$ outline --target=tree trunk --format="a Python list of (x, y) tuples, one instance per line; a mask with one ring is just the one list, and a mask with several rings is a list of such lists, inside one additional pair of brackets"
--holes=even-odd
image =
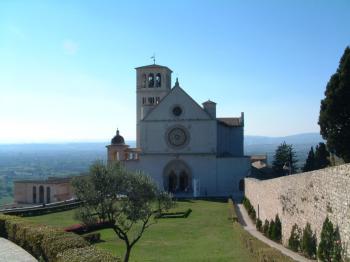
[(126, 251), (124, 257), (124, 262), (128, 262), (129, 260), (130, 253), (131, 251), (131, 247), (128, 245), (127, 244)]

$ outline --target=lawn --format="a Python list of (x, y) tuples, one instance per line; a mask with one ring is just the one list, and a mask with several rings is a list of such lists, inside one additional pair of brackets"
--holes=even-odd
[[(188, 218), (173, 218), (161, 219), (154, 225), (149, 228), (133, 249), (131, 255), (131, 261), (254, 261), (249, 251), (244, 246), (242, 241), (240, 241), (240, 228), (232, 226), (232, 222), (228, 218), (228, 206), (227, 202), (222, 202), (199, 200), (192, 201), (191, 200), (178, 202), (176, 209), (183, 211), (190, 207), (193, 211)], [(74, 210), (27, 218), (35, 223), (51, 225), (57, 227), (63, 227), (78, 223), (73, 217)], [(122, 256), (124, 249), (124, 243), (118, 239), (112, 229), (100, 230), (102, 242), (96, 244), (97, 247), (111, 251), (115, 255)]]

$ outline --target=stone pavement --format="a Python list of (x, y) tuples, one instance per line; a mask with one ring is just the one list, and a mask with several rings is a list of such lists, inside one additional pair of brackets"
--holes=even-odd
[(23, 249), (12, 242), (6, 239), (0, 237), (0, 261), (3, 262), (37, 262), (37, 261), (33, 256)]
[(238, 219), (240, 223), (246, 231), (247, 231), (252, 235), (261, 241), (278, 250), (284, 254), (285, 255), (295, 260), (295, 261), (306, 262), (310, 262), (315, 260), (310, 260), (286, 248), (280, 244), (277, 243), (265, 237), (261, 232), (257, 231), (255, 226), (249, 217), (247, 212), (242, 204), (235, 204)]

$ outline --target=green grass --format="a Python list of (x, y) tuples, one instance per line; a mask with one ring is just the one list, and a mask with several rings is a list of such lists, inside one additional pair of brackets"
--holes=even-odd
[[(251, 252), (242, 239), (242, 233), (247, 234), (241, 227), (236, 224), (233, 226), (232, 221), (228, 220), (229, 212), (227, 202), (220, 202), (200, 200), (195, 201), (184, 201), (178, 202), (176, 209), (183, 211), (190, 207), (193, 211), (188, 218), (177, 218), (159, 219), (157, 223), (149, 228), (144, 234), (140, 240), (134, 247), (131, 253), (131, 261), (240, 261), (256, 261)], [(78, 223), (73, 218), (74, 210), (27, 218), (29, 220), (41, 224), (46, 224), (58, 227), (63, 227)], [(102, 242), (96, 244), (97, 247), (109, 250), (113, 254), (122, 257), (124, 250), (124, 243), (116, 237), (115, 233), (111, 229), (100, 230)]]

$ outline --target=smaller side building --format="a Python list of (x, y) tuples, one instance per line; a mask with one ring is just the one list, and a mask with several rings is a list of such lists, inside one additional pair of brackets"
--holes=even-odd
[(74, 195), (71, 183), (72, 178), (49, 178), (45, 180), (22, 180), (14, 181), (14, 200), (15, 204), (45, 204), (73, 199)]

